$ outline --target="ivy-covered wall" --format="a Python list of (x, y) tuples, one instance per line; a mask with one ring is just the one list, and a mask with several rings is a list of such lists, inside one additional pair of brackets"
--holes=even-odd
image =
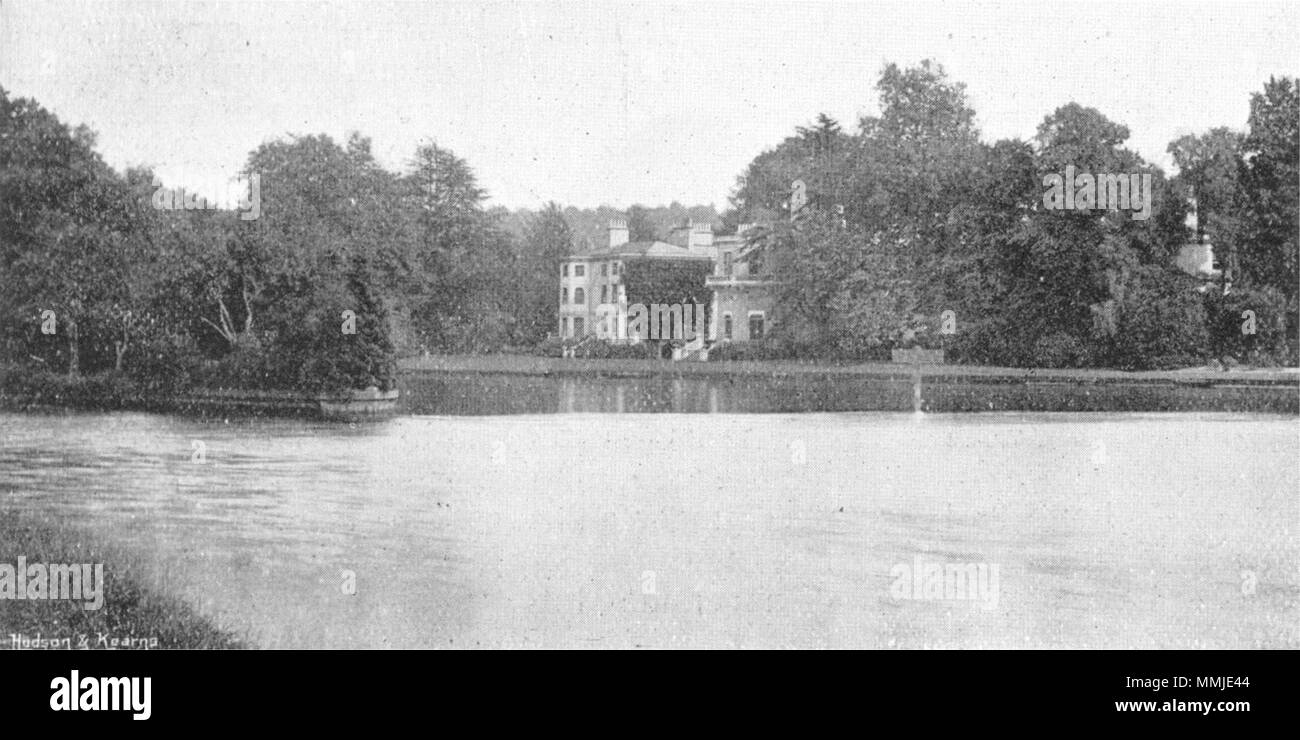
[[(705, 288), (705, 279), (712, 271), (712, 262), (707, 260), (666, 260), (640, 259), (625, 261), (623, 268), (623, 283), (627, 291), (629, 308), (639, 304), (651, 311), (646, 315), (651, 324), (642, 326), (637, 316), (629, 316), (628, 332), (655, 339), (691, 339), (696, 333), (707, 333), (713, 292)], [(684, 307), (677, 315), (684, 317), (686, 325), (665, 329), (655, 318), (654, 304), (690, 306), (689, 316)]]
[(677, 304), (698, 303), (706, 306), (711, 303), (712, 294), (705, 286), (705, 280), (712, 270), (712, 263), (707, 260), (677, 260), (631, 259), (624, 263), (623, 278), (628, 304), (640, 303), (648, 306), (652, 304)]

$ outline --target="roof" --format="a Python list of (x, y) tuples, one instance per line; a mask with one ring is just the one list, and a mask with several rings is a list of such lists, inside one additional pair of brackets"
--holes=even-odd
[(686, 248), (660, 241), (638, 241), (628, 243), (612, 248), (608, 247), (583, 254), (569, 255), (574, 259), (597, 259), (615, 257), (631, 258), (640, 257), (667, 259), (711, 260), (708, 255), (690, 251)]

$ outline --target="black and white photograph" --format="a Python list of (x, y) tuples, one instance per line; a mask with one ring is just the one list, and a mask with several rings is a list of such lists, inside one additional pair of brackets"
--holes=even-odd
[[(1292, 2), (314, 2), (111, 2), (0, 0), (0, 652), (72, 651), (755, 650), (1275, 651), (1300, 649), (1300, 6)], [(107, 708), (116, 688), (80, 673), (38, 676), (52, 711)], [(1250, 703), (1245, 676), (1128, 676), (1162, 702), (1187, 687)], [(128, 681), (112, 705), (147, 720), (149, 701)]]

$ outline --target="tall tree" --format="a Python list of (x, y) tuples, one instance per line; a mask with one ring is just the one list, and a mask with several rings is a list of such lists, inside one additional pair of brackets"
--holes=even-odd
[(641, 241), (652, 241), (659, 240), (660, 236), (657, 229), (651, 220), (647, 208), (638, 204), (630, 207), (627, 212), (627, 222), (629, 233), (629, 240), (634, 242)]
[(839, 123), (823, 112), (812, 126), (796, 128), (795, 135), (787, 138), (778, 146), (762, 153), (754, 159), (737, 181), (731, 200), (735, 215), (727, 219), (736, 223), (762, 221), (777, 216), (788, 217), (792, 184), (796, 179), (804, 182), (809, 204), (813, 209), (834, 210), (846, 200), (845, 191), (851, 174), (848, 165), (854, 143), (852, 138), (843, 133)]
[(1286, 294), (1293, 315), (1300, 281), (1300, 249), (1297, 244), (1300, 191), (1300, 79), (1282, 77), (1269, 79), (1262, 92), (1252, 93), (1247, 133), (1244, 143), (1246, 169), (1243, 177), (1247, 203), (1248, 235), (1240, 249), (1243, 275), (1254, 284), (1274, 286)]
[(557, 287), (559, 283), (560, 267), (565, 258), (574, 252), (573, 232), (560, 205), (549, 201), (528, 223), (522, 244), (523, 248), (519, 278), (523, 299), (519, 324), (519, 341), (526, 344), (535, 343), (556, 330)]
[(1218, 127), (1202, 135), (1186, 135), (1170, 143), (1167, 149), (1179, 169), (1179, 181), (1196, 203), (1198, 233), (1197, 238), (1208, 235), (1214, 242), (1213, 224), (1231, 217), (1241, 205), (1241, 178), (1243, 135), (1224, 127)]
[(33, 100), (11, 97), (0, 87), (0, 209), (0, 274), (5, 275), (5, 288), (0, 294), (0, 320), (4, 321), (9, 346), (35, 346), (31, 341), (45, 311), (53, 311), (54, 338), (61, 344), (68, 374), (79, 374), (83, 349), (96, 349), (90, 339), (98, 333), (116, 336), (120, 342), (129, 341), (112, 327), (130, 332), (130, 315), (140, 310), (141, 285), (148, 277), (141, 209), (145, 207), (127, 181), (107, 166), (94, 149), (95, 135), (84, 126), (71, 130)]
[(483, 209), (488, 194), (479, 185), (470, 165), (450, 150), (431, 143), (419, 147), (405, 180), (408, 194), (407, 201), (414, 214), (425, 284), (414, 312), (415, 325), (426, 347), (460, 351), (480, 351), (505, 345), (515, 326), (507, 308), (515, 302), (514, 263), (511, 241), (494, 216)]

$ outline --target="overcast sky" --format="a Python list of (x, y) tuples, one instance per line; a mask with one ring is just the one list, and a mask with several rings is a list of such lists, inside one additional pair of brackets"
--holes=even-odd
[(375, 155), (390, 169), (404, 168), (420, 140), (431, 139), (469, 160), (495, 204), (532, 208), (550, 199), (577, 206), (684, 203), (724, 204), (737, 176), (752, 158), (825, 110), (852, 128), (859, 114), (879, 112), (874, 85), (885, 62), (912, 65), (931, 57), (966, 87), (984, 138), (1030, 137), (1043, 117), (1069, 100), (1094, 107), (1131, 129), (1130, 147), (1168, 170), (1167, 143), (1179, 135), (1218, 126), (1245, 127), (1249, 97), (1271, 75), (1300, 75), (1300, 3), (919, 3), (520, 3), (77, 3), (0, 1), (0, 83), (13, 95), (33, 97), (69, 124), (86, 124), (99, 133), (99, 149), (113, 167), (149, 164), (172, 185), (234, 175), (258, 143), (292, 134), (326, 133), (340, 141), (355, 129), (372, 138)]

